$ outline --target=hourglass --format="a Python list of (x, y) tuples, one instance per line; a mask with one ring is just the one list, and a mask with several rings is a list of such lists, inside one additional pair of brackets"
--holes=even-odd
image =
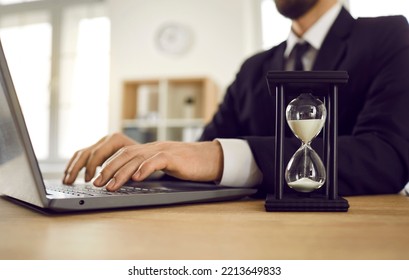
[[(266, 211), (347, 211), (349, 207), (348, 201), (338, 195), (337, 150), (337, 112), (338, 86), (348, 82), (348, 74), (344, 71), (272, 71), (267, 74), (267, 79), (270, 93), (276, 97), (275, 144), (274, 175), (274, 184), (268, 192), (265, 204)], [(284, 156), (288, 139), (295, 136), (301, 141), (301, 147), (291, 156), (284, 170)], [(312, 145), (322, 130), (322, 149), (318, 149), (322, 154), (322, 160)], [(290, 129), (289, 135), (285, 135), (285, 118)]]

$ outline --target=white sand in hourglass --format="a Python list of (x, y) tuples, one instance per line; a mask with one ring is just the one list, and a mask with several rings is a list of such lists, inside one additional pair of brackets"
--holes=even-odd
[(305, 143), (309, 143), (320, 131), (325, 123), (325, 119), (306, 119), (304, 120), (290, 120), (289, 119), (288, 124), (294, 133), (296, 135)]
[(288, 183), (289, 186), (297, 191), (302, 192), (310, 192), (321, 187), (323, 183), (314, 181), (308, 178), (302, 178), (300, 179), (290, 183)]

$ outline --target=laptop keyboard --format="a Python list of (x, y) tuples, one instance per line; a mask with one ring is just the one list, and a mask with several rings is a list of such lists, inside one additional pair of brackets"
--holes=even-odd
[(114, 192), (109, 192), (103, 187), (99, 188), (94, 186), (91, 184), (79, 184), (72, 186), (65, 185), (61, 184), (62, 185), (52, 185), (46, 187), (47, 192), (51, 193), (56, 192), (64, 194), (82, 197), (87, 196), (110, 196), (142, 194), (161, 193), (167, 193), (175, 191), (175, 190), (163, 187), (146, 187), (124, 186), (118, 190)]

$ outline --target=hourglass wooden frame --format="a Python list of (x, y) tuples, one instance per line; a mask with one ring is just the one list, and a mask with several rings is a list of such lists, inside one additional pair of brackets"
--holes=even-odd
[[(338, 102), (338, 85), (348, 83), (348, 73), (345, 71), (272, 71), (267, 74), (267, 80), (270, 94), (276, 97), (275, 158), (275, 180), (274, 185), (267, 196), (265, 204), (266, 211), (311, 211), (334, 212), (343, 212), (348, 211), (349, 206), (348, 201), (338, 195), (337, 149), (337, 136), (338, 124), (337, 120)], [(324, 191), (314, 191), (310, 193), (284, 192), (284, 157), (285, 141), (284, 143), (285, 113), (286, 105), (292, 97), (297, 97), (302, 93), (311, 93), (323, 102), (327, 111), (327, 116), (326, 121), (322, 130), (323, 136), (323, 155), (322, 159), (326, 170), (326, 180), (323, 186)]]

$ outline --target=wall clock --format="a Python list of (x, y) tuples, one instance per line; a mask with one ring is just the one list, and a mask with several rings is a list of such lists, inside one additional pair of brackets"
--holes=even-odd
[(155, 39), (156, 46), (160, 51), (165, 53), (178, 55), (186, 53), (190, 48), (192, 44), (193, 39), (193, 35), (190, 29), (186, 26), (181, 24), (175, 23), (169, 23), (160, 27), (157, 32)]

